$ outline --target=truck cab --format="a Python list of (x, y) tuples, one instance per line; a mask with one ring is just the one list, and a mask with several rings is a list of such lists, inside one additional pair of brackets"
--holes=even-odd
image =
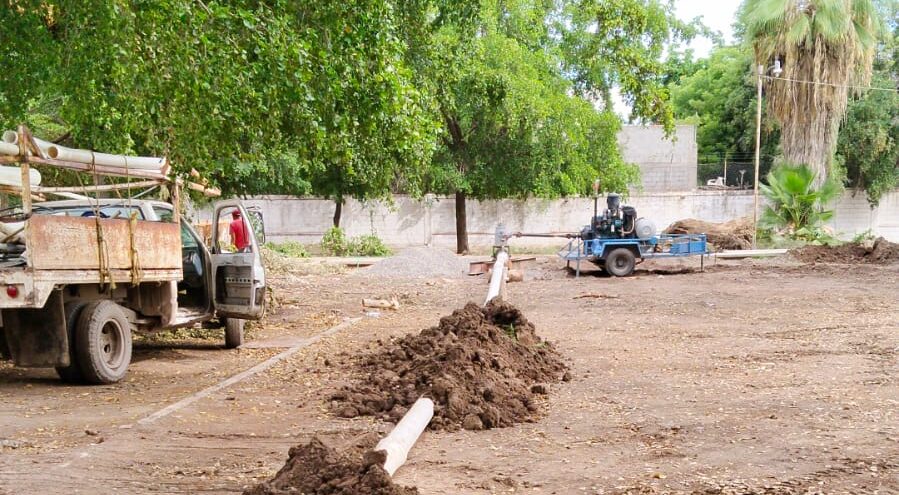
[[(225, 347), (232, 348), (242, 345), (245, 321), (262, 318), (265, 308), (265, 276), (260, 249), (247, 210), (237, 199), (214, 204), (210, 244), (190, 223), (176, 216), (173, 205), (161, 201), (116, 199), (43, 202), (34, 205), (31, 239), (57, 237), (80, 239), (99, 253), (99, 281), (91, 270), (77, 269), (79, 254), (72, 254), (72, 267), (67, 267), (63, 256), (52, 268), (43, 269), (39, 250), (26, 245), (20, 266), (0, 268), (0, 283), (19, 286), (30, 292), (17, 301), (0, 299), (3, 327), (0, 336), (0, 353), (6, 353), (21, 367), (54, 367), (66, 382), (113, 383), (124, 378), (131, 356), (131, 332), (149, 332), (218, 321), (225, 330)], [(123, 278), (113, 261), (130, 258), (130, 275)], [(70, 222), (48, 222), (37, 217), (69, 217)], [(130, 231), (131, 242), (116, 243), (116, 231), (122, 238)], [(149, 242), (138, 242), (145, 231), (150, 233)], [(104, 255), (107, 272), (113, 274), (104, 279)], [(96, 233), (72, 232), (94, 228)], [(72, 253), (77, 253), (80, 247), (71, 244)], [(162, 257), (168, 260), (162, 264), (154, 261)]]

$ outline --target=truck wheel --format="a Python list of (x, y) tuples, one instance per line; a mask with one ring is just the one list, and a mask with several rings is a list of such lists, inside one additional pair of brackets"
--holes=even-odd
[(605, 260), (605, 268), (607, 272), (616, 277), (624, 277), (633, 273), (636, 262), (635, 256), (632, 251), (626, 248), (614, 248), (607, 256)]
[(76, 340), (76, 329), (80, 314), (87, 303), (69, 303), (64, 306), (67, 334), (70, 365), (66, 367), (55, 367), (56, 371), (62, 380), (69, 383), (82, 383), (84, 379), (77, 361), (75, 338)]
[(229, 349), (236, 348), (243, 344), (245, 320), (233, 318), (224, 318), (225, 343), (225, 347)]
[(97, 384), (108, 384), (120, 381), (125, 375), (130, 362), (132, 351), (132, 342), (130, 324), (125, 315), (117, 304), (111, 301), (101, 301), (84, 306), (78, 321), (75, 338), (77, 361), (86, 382)]

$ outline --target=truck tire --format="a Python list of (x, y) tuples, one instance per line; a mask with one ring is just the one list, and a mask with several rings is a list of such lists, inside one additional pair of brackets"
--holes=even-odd
[(605, 263), (605, 270), (612, 275), (616, 277), (625, 277), (633, 273), (636, 262), (635, 254), (629, 249), (625, 248), (615, 248), (606, 256)]
[(229, 349), (233, 349), (242, 345), (244, 337), (244, 332), (245, 320), (234, 318), (224, 318), (225, 347)]
[(83, 376), (77, 361), (75, 338), (76, 340), (76, 329), (79, 317), (83, 309), (88, 303), (78, 302), (80, 303), (68, 303), (64, 305), (66, 326), (68, 337), (68, 345), (70, 365), (66, 367), (56, 367), (55, 369), (60, 378), (65, 382), (70, 383), (81, 383), (84, 381)]
[(77, 361), (85, 381), (94, 384), (110, 384), (120, 381), (126, 374), (131, 359), (132, 347), (131, 328), (126, 316), (117, 304), (111, 301), (106, 300), (89, 304), (83, 308), (77, 324), (75, 339)]

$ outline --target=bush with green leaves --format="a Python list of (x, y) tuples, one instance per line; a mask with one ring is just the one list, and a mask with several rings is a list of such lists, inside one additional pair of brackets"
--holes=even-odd
[(331, 256), (388, 256), (393, 253), (383, 242), (380, 238), (373, 234), (357, 236), (352, 238), (347, 238), (345, 232), (340, 227), (333, 227), (324, 234), (321, 242), (321, 246), (324, 253)]
[(308, 258), (310, 255), (305, 246), (298, 242), (294, 241), (287, 241), (280, 243), (266, 243), (265, 247), (272, 251), (273, 251), (288, 257), (301, 258)]
[(393, 253), (383, 242), (380, 238), (373, 234), (354, 237), (349, 241), (349, 254), (356, 256), (374, 256), (379, 257), (388, 256)]
[(339, 227), (331, 227), (323, 236), (321, 242), (321, 248), (325, 254), (333, 256), (344, 256), (349, 254), (349, 244), (346, 236), (343, 230)]
[(767, 176), (767, 184), (760, 185), (762, 191), (769, 204), (764, 211), (760, 226), (771, 231), (773, 237), (781, 236), (814, 244), (834, 244), (839, 242), (822, 225), (833, 217), (834, 211), (826, 208), (841, 192), (840, 184), (833, 180), (828, 180), (819, 187), (815, 187), (815, 172), (806, 165), (782, 165), (773, 169)]

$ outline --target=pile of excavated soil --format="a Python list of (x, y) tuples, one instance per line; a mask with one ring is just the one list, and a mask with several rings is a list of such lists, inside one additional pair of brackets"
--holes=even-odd
[(882, 238), (878, 238), (872, 243), (849, 243), (837, 246), (807, 246), (789, 251), (791, 255), (800, 261), (807, 263), (832, 263), (855, 264), (861, 263), (884, 264), (899, 262), (899, 244), (890, 242)]
[(752, 222), (748, 219), (739, 219), (724, 223), (712, 223), (694, 219), (679, 220), (663, 231), (668, 234), (707, 234), (707, 242), (719, 250), (731, 250), (750, 249), (752, 245), (753, 229)]
[(383, 467), (385, 453), (370, 451), (376, 444), (378, 435), (370, 434), (362, 437), (353, 446), (340, 452), (326, 445), (318, 438), (313, 438), (309, 443), (291, 448), (287, 462), (272, 479), (246, 490), (243, 495), (280, 495), (285, 494), (330, 495), (414, 495), (419, 493), (417, 489), (400, 486), (394, 483)]
[(401, 250), (395, 255), (380, 261), (368, 268), (355, 272), (360, 275), (376, 277), (403, 278), (453, 278), (466, 277), (468, 270), (468, 263), (448, 249), (423, 247), (414, 247)]
[(547, 394), (547, 383), (570, 380), (567, 368), (555, 348), (537, 336), (534, 326), (511, 304), (496, 300), (484, 308), (472, 303), (441, 319), (439, 325), (387, 344), (377, 352), (360, 358), (359, 365), (365, 378), (332, 395), (332, 408), (336, 415), (343, 417), (371, 415), (397, 422), (422, 394), (435, 401), (435, 415), (429, 427), (440, 430), (456, 430), (460, 428), (475, 430), (503, 427), (534, 420), (539, 412), (538, 396)]

